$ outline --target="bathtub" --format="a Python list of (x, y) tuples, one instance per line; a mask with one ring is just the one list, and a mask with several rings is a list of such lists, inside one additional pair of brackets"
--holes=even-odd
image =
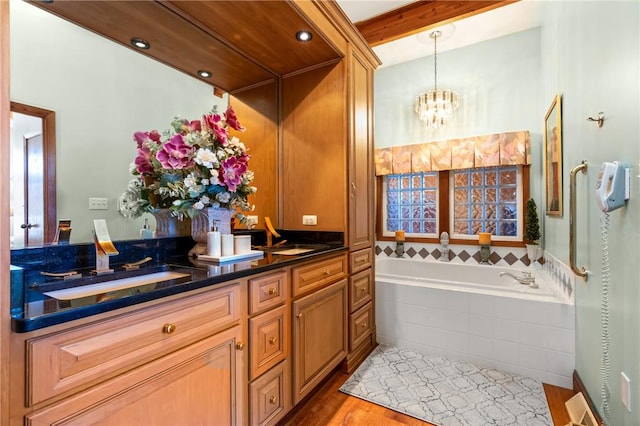
[(376, 261), (376, 333), (378, 342), (451, 358), (534, 378), (546, 383), (572, 388), (572, 372), (575, 367), (575, 328), (574, 305), (557, 294), (542, 270), (532, 270), (538, 289), (521, 284), (509, 276), (500, 276), (500, 271), (519, 275), (528, 268), (509, 268), (486, 265), (423, 261), (400, 258), (378, 257)]

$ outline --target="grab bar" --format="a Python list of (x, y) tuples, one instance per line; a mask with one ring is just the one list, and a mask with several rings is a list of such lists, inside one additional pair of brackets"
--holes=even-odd
[(576, 202), (575, 198), (576, 186), (576, 174), (581, 171), (584, 174), (586, 174), (587, 168), (587, 161), (583, 160), (581, 164), (574, 167), (570, 172), (570, 232), (569, 236), (570, 250), (569, 257), (571, 270), (577, 275), (584, 278), (586, 282), (588, 273), (586, 267), (578, 268), (575, 263), (576, 239), (575, 235), (576, 233), (575, 227), (576, 211)]

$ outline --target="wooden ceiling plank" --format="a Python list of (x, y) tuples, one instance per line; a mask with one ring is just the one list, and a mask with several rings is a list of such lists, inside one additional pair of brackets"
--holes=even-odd
[(355, 24), (367, 42), (372, 47), (418, 33), (439, 26), (478, 14), (513, 3), (519, 0), (462, 0), (458, 1), (444, 0), (424, 0), (409, 4), (372, 18)]

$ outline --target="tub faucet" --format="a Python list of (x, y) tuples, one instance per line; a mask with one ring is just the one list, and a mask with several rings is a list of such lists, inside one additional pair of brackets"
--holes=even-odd
[(395, 252), (397, 257), (403, 257), (403, 256), (405, 252), (404, 245), (404, 241), (396, 241), (396, 245)]
[(442, 246), (442, 255), (440, 258), (441, 261), (447, 262), (450, 260), (449, 257), (449, 247), (448, 249), (449, 241), (449, 234), (446, 232), (442, 232), (440, 236), (440, 243)]
[(527, 285), (531, 285), (535, 284), (535, 277), (532, 276), (531, 272), (527, 272), (523, 271), (521, 276), (517, 276), (509, 272), (500, 272), (499, 275), (501, 277), (506, 275), (507, 276), (511, 277), (517, 281), (521, 284)]

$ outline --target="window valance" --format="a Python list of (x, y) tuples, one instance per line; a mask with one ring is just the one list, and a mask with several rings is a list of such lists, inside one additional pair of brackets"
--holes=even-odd
[(530, 164), (530, 136), (529, 131), (512, 132), (487, 135), (418, 144), (375, 149), (375, 161), (376, 175), (382, 175), (417, 172), (446, 170), (507, 165), (523, 165)]

